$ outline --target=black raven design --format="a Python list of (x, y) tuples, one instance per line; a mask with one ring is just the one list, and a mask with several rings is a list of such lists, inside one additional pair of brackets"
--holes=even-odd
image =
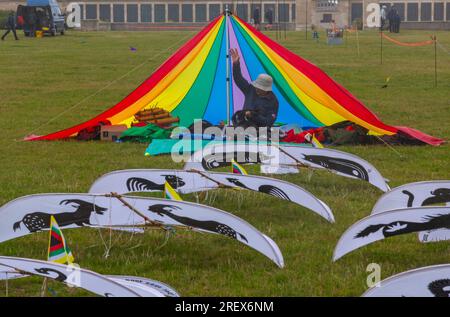
[[(62, 227), (74, 224), (81, 227), (86, 225), (90, 225), (90, 219), (91, 213), (95, 212), (97, 214), (101, 215), (109, 209), (95, 205), (95, 204), (78, 199), (68, 199), (60, 202), (60, 205), (74, 204), (77, 209), (73, 212), (66, 212), (53, 214), (58, 224)], [(25, 215), (20, 221), (14, 223), (13, 228), (14, 231), (20, 229), (20, 225), (22, 222), (31, 233), (36, 232), (44, 229), (48, 229), (50, 225), (50, 220), (51, 214), (40, 212), (34, 212)]]
[(252, 190), (246, 186), (246, 185), (239, 181), (239, 179), (235, 178), (233, 178), (229, 177), (231, 178), (226, 178), (228, 182), (229, 182), (237, 186), (242, 188)]
[(408, 196), (407, 207), (412, 207), (413, 205), (414, 200), (415, 198), (414, 194), (406, 190), (403, 190), (402, 193)]
[(428, 288), (432, 294), (436, 297), (450, 297), (450, 279), (441, 279), (431, 282), (428, 286)]
[(435, 204), (444, 203), (450, 202), (450, 189), (448, 188), (440, 188), (430, 192), (434, 196), (432, 196), (426, 199), (422, 202), (422, 206)]
[(317, 155), (304, 155), (305, 160), (314, 164), (319, 165), (327, 169), (333, 170), (351, 176), (367, 181), (369, 181), (369, 177), (368, 173), (365, 168), (361, 165), (355, 162), (346, 159), (329, 157), (325, 156)]
[(58, 276), (54, 279), (57, 281), (62, 282), (66, 281), (67, 277), (66, 275), (61, 272), (51, 268), (45, 268), (45, 267), (43, 268), (35, 269), (36, 272), (49, 276), (52, 275), (49, 273), (56, 273), (57, 275)]
[(265, 193), (279, 198), (282, 199), (290, 201), (289, 197), (288, 196), (285, 192), (278, 188), (274, 186), (270, 185), (261, 185), (258, 189), (259, 192)]
[[(445, 203), (450, 202), (450, 189), (448, 188), (439, 188), (435, 190), (430, 192), (432, 196), (431, 196), (427, 198), (422, 202), (421, 206), (433, 205), (434, 204)], [(406, 190), (403, 190), (402, 193), (408, 196), (408, 197), (407, 207), (411, 207), (413, 206), (414, 198), (415, 200), (414, 194)]]
[(450, 229), (450, 213), (448, 214), (433, 216), (427, 216), (424, 218), (425, 222), (414, 222), (398, 221), (387, 224), (370, 225), (365, 229), (358, 233), (355, 237), (356, 238), (366, 237), (373, 233), (378, 232), (381, 228), (384, 237), (389, 237), (408, 233), (441, 229)]
[[(270, 185), (260, 185), (257, 191), (267, 194), (286, 200), (290, 201), (289, 197), (285, 192), (278, 188), (274, 186)], [(251, 190), (251, 189), (241, 182), (236, 178), (226, 178), (229, 182), (239, 187)]]
[(148, 210), (157, 214), (163, 217), (167, 216), (180, 223), (187, 226), (213, 232), (227, 236), (237, 240), (237, 234), (243, 240), (248, 243), (247, 238), (243, 235), (237, 232), (233, 229), (227, 225), (214, 221), (203, 221), (177, 215), (172, 213), (173, 211), (177, 210), (181, 210), (181, 208), (177, 206), (171, 205), (160, 204), (157, 204), (149, 206)]
[[(161, 184), (154, 183), (154, 182), (144, 178), (132, 177), (127, 180), (126, 185), (129, 192), (155, 191), (163, 191), (165, 183)], [(184, 186), (185, 182), (181, 178), (174, 175), (160, 175), (165, 177), (165, 181), (166, 181), (175, 189)]]

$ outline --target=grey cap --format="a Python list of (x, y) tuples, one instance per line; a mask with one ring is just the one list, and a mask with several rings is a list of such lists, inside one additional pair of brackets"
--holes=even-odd
[(266, 74), (260, 74), (254, 82), (252, 83), (254, 87), (264, 91), (272, 91), (272, 87), (273, 81), (272, 77)]

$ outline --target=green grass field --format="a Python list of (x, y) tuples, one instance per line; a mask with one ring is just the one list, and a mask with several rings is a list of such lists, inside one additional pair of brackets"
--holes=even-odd
[[(328, 204), (337, 219), (333, 225), (306, 209), (265, 195), (219, 191), (209, 194), (206, 203), (230, 212), (246, 220), (277, 242), (284, 256), (286, 267), (280, 270), (269, 259), (233, 240), (205, 234), (178, 232), (167, 240), (164, 233), (152, 230), (140, 235), (90, 229), (66, 230), (65, 235), (78, 263), (83, 267), (105, 274), (124, 274), (150, 277), (170, 284), (184, 296), (359, 296), (366, 290), (367, 264), (374, 262), (381, 265), (383, 278), (410, 269), (450, 262), (450, 243), (444, 242), (424, 245), (419, 243), (416, 235), (400, 236), (376, 243), (352, 252), (335, 263), (331, 261), (333, 250), (340, 236), (350, 225), (369, 214), (373, 205), (382, 193), (367, 183), (337, 176), (321, 171), (302, 170), (300, 174), (279, 177), (304, 187)], [(50, 192), (86, 192), (97, 177), (111, 170), (130, 168), (183, 168), (166, 157), (144, 157), (145, 144), (120, 144), (93, 142), (21, 142), (22, 137), (30, 133), (43, 134), (64, 128), (90, 118), (113, 105), (132, 90), (185, 41), (192, 36), (194, 32), (133, 32), (89, 33), (69, 32), (65, 37), (14, 40), (10, 37), (0, 44), (0, 167), (0, 205), (23, 195)], [(304, 32), (291, 32), (280, 43), (319, 66), (354, 94), (388, 124), (409, 126), (448, 140), (450, 135), (450, 55), (442, 49), (438, 50), (438, 87), (434, 88), (434, 50), (432, 46), (408, 48), (384, 42), (384, 63), (380, 66), (379, 37), (376, 32), (365, 31), (359, 34), (359, 56), (355, 34), (349, 34), (345, 45), (329, 47), (325, 44), (323, 33), (319, 43), (304, 40)], [(396, 152), (382, 145), (342, 147), (338, 149), (358, 155), (372, 163), (390, 182), (391, 187), (414, 181), (450, 178), (450, 146), (395, 147)], [(0, 255), (46, 259), (48, 233), (39, 233), (0, 244)], [(8, 281), (9, 296), (38, 296), (42, 282), (39, 277)], [(402, 41), (424, 41), (435, 33), (442, 46), (450, 51), (450, 32), (403, 31), (396, 38)], [(49, 296), (72, 296), (88, 294), (49, 281)], [(110, 238), (112, 245), (109, 257), (105, 259), (103, 239), (108, 245)], [(75, 107), (70, 108), (113, 81), (108, 87)], [(0, 281), (0, 297), (6, 294), (6, 284)], [(391, 77), (388, 89), (380, 89), (387, 77)], [(258, 173), (260, 168), (251, 166), (249, 172)], [(194, 196), (185, 196), (186, 200), (196, 201)], [(130, 52), (129, 46), (137, 47), (137, 52)]]

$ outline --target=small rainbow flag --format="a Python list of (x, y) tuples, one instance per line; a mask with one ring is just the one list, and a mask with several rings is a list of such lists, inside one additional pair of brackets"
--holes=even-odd
[(55, 216), (51, 216), (50, 225), (49, 245), (48, 250), (48, 261), (54, 262), (62, 264), (70, 264), (74, 262), (74, 258), (70, 249), (66, 244), (65, 239), (61, 230), (54, 217)]
[(316, 135), (312, 134), (309, 133), (305, 135), (305, 139), (310, 143), (316, 148), (324, 148), (324, 147), (321, 143), (315, 136)]
[(247, 171), (239, 164), (233, 159), (232, 160), (231, 165), (232, 169), (232, 173), (236, 174), (247, 175), (248, 175)]
[(165, 188), (164, 195), (165, 198), (168, 199), (181, 201), (183, 200), (180, 196), (168, 182), (166, 180), (164, 187)]

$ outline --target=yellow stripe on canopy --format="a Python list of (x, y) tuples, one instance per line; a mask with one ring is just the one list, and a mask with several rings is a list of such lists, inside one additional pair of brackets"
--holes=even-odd
[(239, 20), (234, 20), (247, 31), (249, 35), (277, 68), (285, 78), (291, 88), (308, 109), (315, 117), (326, 125), (330, 125), (339, 122), (347, 120), (352, 121), (376, 133), (385, 134), (393, 134), (390, 132), (372, 125), (356, 116), (343, 107), (305, 75), (295, 68), (289, 62), (282, 58), (264, 43), (255, 36)]
[[(320, 121), (325, 125), (331, 125), (337, 122), (346, 121), (343, 117), (337, 113), (332, 108), (324, 106), (323, 103), (316, 101), (313, 96), (318, 96), (321, 94), (325, 94), (319, 87), (315, 86), (309, 94), (305, 92), (303, 87), (297, 86), (295, 80), (300, 81), (298, 77), (294, 75), (299, 74), (299, 72), (277, 54), (274, 52), (248, 30), (245, 25), (236, 20), (242, 27), (266, 56), (274, 65), (288, 84), (294, 93), (302, 102), (309, 111)], [(300, 75), (304, 77), (309, 81), (303, 74)]]
[(181, 102), (193, 85), (205, 62), (218, 35), (220, 28), (220, 22), (215, 28), (212, 35), (198, 55), (192, 62), (159, 96), (152, 101), (152, 104), (157, 104), (159, 108), (162, 108), (170, 112)]
[[(176, 65), (154, 88), (134, 103), (119, 113), (109, 119), (112, 124), (125, 124), (130, 125), (133, 120), (136, 113), (147, 106), (151, 105), (155, 105), (154, 100), (168, 88), (178, 77), (183, 72), (191, 67), (193, 62), (199, 54), (208, 53), (217, 34), (223, 21), (224, 17), (222, 17), (218, 22), (204, 38), (187, 54), (185, 58)], [(158, 104), (157, 106), (169, 110), (162, 105)], [(190, 88), (190, 84), (189, 86), (186, 88)]]

